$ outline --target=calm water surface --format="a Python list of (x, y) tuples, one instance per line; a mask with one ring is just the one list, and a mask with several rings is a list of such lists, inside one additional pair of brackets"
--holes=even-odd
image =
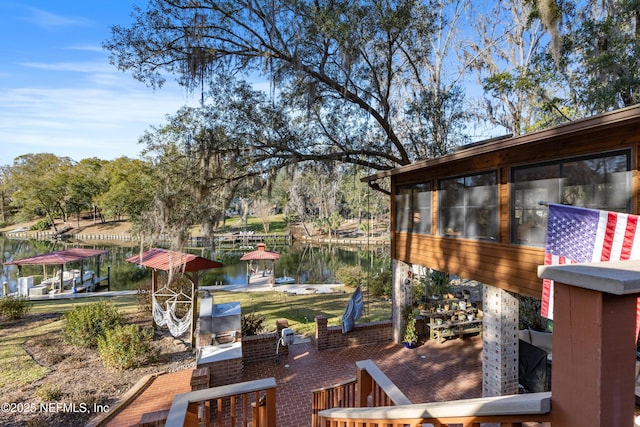
[[(281, 259), (275, 262), (275, 277), (290, 276), (295, 278), (298, 283), (336, 283), (334, 275), (336, 270), (344, 266), (361, 265), (366, 271), (375, 272), (390, 269), (391, 264), (388, 247), (363, 247), (341, 248), (327, 245), (315, 246), (294, 245), (273, 249), (281, 252)], [(111, 290), (136, 289), (139, 283), (150, 277), (151, 272), (124, 260), (139, 253), (139, 246), (98, 245), (9, 239), (0, 237), (0, 248), (2, 267), (0, 282), (9, 282), (10, 293), (17, 289), (18, 268), (14, 266), (3, 266), (6, 262), (73, 247), (81, 247), (95, 249), (104, 249), (108, 251), (99, 264), (95, 259), (85, 260), (84, 270), (100, 271), (100, 275), (105, 276), (108, 268), (111, 276)], [(225, 284), (246, 284), (246, 263), (240, 259), (244, 252), (219, 251), (212, 254), (210, 250), (201, 249), (188, 252), (225, 263), (223, 268), (208, 271), (199, 282), (201, 286), (213, 285), (221, 282)], [(39, 283), (43, 274), (43, 266), (22, 266), (22, 276), (35, 276), (34, 281)], [(48, 266), (47, 274), (51, 275), (56, 267)], [(66, 269), (80, 268), (80, 265), (69, 264)], [(271, 263), (258, 266), (271, 268)]]

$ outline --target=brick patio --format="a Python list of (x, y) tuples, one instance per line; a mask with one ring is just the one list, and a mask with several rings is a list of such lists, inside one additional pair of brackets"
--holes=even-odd
[[(273, 360), (249, 364), (244, 367), (243, 377), (245, 381), (274, 376), (277, 384), (277, 419), (279, 427), (302, 427), (311, 425), (311, 390), (332, 385), (356, 376), (355, 361), (370, 359), (415, 403), (482, 397), (482, 337), (473, 337), (463, 340), (451, 340), (441, 344), (429, 340), (415, 349), (409, 349), (389, 343), (364, 345), (355, 347), (318, 352), (309, 341), (290, 346), (288, 356), (281, 358), (280, 363), (275, 363), (275, 353)], [(107, 425), (115, 427), (136, 425), (143, 413), (168, 409), (174, 394), (189, 392), (190, 370), (160, 376)]]

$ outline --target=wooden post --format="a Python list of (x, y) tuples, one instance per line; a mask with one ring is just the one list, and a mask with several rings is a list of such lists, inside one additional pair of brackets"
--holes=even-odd
[(636, 319), (636, 297), (640, 287), (640, 262), (635, 261), (539, 267), (539, 277), (555, 280), (552, 380), (552, 425), (570, 427), (587, 426), (633, 426), (635, 401)]
[(155, 294), (157, 290), (157, 270), (153, 269), (152, 273), (151, 294), (152, 302), (151, 300), (152, 306), (152, 322), (155, 328), (158, 326), (154, 318), (153, 318), (155, 310), (155, 306), (156, 302), (155, 298)]
[(636, 297), (632, 295), (615, 296), (591, 290), (578, 288), (556, 282), (556, 308), (554, 318), (552, 380), (552, 424), (564, 426), (592, 425), (607, 426), (631, 426), (634, 412), (635, 400), (634, 376), (635, 370), (635, 329)]
[(196, 272), (192, 281), (192, 288), (191, 325), (191, 348), (194, 352), (196, 348), (196, 332), (198, 316), (197, 306), (198, 288), (197, 281), (198, 283), (198, 273)]
[(368, 407), (368, 397), (371, 393), (373, 389), (373, 384), (372, 379), (369, 373), (365, 370), (357, 366), (357, 371), (356, 375), (357, 383), (356, 398), (355, 407)]
[(276, 391), (275, 386), (274, 388), (270, 388), (266, 390), (266, 427), (276, 427)]

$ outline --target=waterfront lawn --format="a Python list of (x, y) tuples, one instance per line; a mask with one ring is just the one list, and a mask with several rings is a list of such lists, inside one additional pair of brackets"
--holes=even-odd
[[(291, 295), (280, 291), (257, 292), (237, 292), (218, 290), (212, 290), (214, 303), (235, 302), (240, 302), (243, 315), (254, 312), (265, 317), (263, 325), (266, 331), (274, 331), (277, 320), (283, 318), (287, 319), (290, 327), (300, 334), (311, 336), (315, 333), (315, 325), (314, 320), (316, 315), (327, 315), (329, 325), (340, 325), (341, 317), (347, 306), (353, 290), (345, 287), (344, 292)], [(122, 313), (132, 313), (138, 310), (136, 294), (123, 296), (34, 301), (31, 313), (36, 314), (61, 314), (71, 309), (78, 304), (85, 304), (101, 300), (111, 301)], [(365, 312), (358, 323), (372, 321), (391, 319), (391, 302), (374, 297), (368, 302), (365, 294)]]
[(45, 324), (0, 338), (0, 373), (0, 389), (10, 389), (19, 388), (45, 377), (49, 373), (49, 369), (35, 362), (31, 356), (24, 348), (24, 343), (33, 338), (43, 337), (62, 328), (62, 321), (56, 320)]
[[(243, 315), (253, 312), (265, 316), (265, 321), (263, 325), (266, 331), (274, 331), (276, 327), (276, 319), (287, 318), (290, 327), (300, 334), (311, 336), (315, 333), (315, 325), (314, 320), (316, 315), (327, 315), (329, 325), (341, 325), (340, 321), (354, 289), (346, 288), (344, 293), (324, 293), (291, 295), (280, 291), (258, 292), (236, 292), (217, 290), (212, 291), (214, 303), (240, 302)], [(391, 319), (391, 302), (375, 298), (368, 302), (365, 295), (365, 313), (356, 323)]]
[(101, 301), (106, 301), (114, 304), (120, 313), (131, 313), (138, 310), (137, 303), (137, 295), (100, 296), (97, 292), (96, 296), (61, 299), (37, 300), (32, 301), (32, 307), (29, 313), (36, 314), (62, 314), (73, 309), (75, 306)]

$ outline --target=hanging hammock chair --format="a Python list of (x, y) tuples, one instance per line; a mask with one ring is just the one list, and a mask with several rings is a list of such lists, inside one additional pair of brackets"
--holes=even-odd
[(190, 328), (192, 317), (192, 310), (188, 310), (186, 314), (182, 318), (178, 318), (176, 315), (177, 302), (192, 304), (191, 300), (183, 301), (178, 301), (178, 297), (182, 292), (179, 294), (173, 293), (165, 302), (166, 310), (163, 310), (162, 305), (157, 298), (158, 293), (153, 295), (153, 317), (156, 324), (160, 327), (167, 326), (170, 332), (173, 337), (178, 337), (184, 334)]

